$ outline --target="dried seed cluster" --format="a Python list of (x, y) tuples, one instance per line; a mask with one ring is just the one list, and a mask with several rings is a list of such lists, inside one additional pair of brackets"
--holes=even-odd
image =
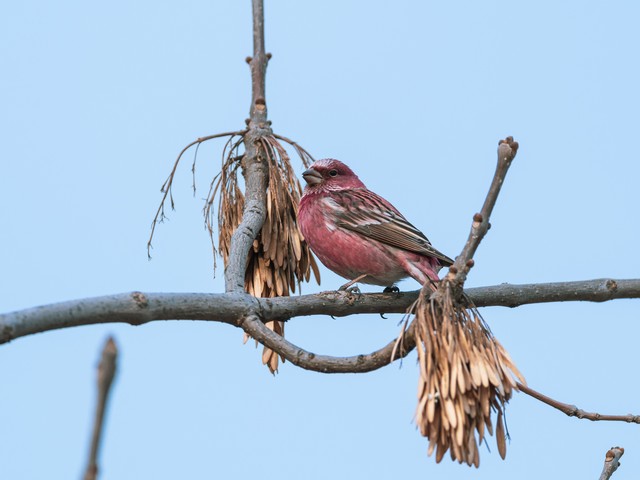
[[(312, 270), (318, 284), (320, 280), (318, 267), (307, 245), (299, 231), (297, 221), (297, 207), (303, 190), (292, 168), (287, 152), (274, 136), (263, 136), (260, 141), (260, 159), (268, 164), (267, 212), (265, 222), (248, 255), (245, 277), (245, 290), (256, 297), (286, 296), (296, 291), (296, 285), (309, 280)], [(236, 152), (242, 140), (235, 143), (228, 143), (228, 152), (221, 172), (212, 191), (208, 205), (207, 218), (211, 218), (210, 204), (220, 189), (220, 200), (218, 212), (219, 250), (226, 264), (228, 258), (232, 234), (241, 221), (244, 207), (244, 196), (238, 184), (237, 172), (241, 157)], [(278, 369), (278, 355), (266, 347), (263, 353), (263, 361), (273, 373)], [(265, 326), (284, 336), (284, 322), (267, 322)], [(294, 144), (306, 168), (313, 160), (305, 150)], [(212, 233), (211, 221), (206, 225)]]
[(422, 435), (429, 439), (428, 455), (436, 451), (436, 462), (440, 462), (448, 449), (453, 460), (479, 467), (479, 456), (478, 445), (485, 439), (485, 431), (493, 436), (494, 430), (491, 417), (492, 410), (496, 412), (495, 434), (499, 453), (503, 459), (506, 454), (506, 437), (503, 417), (504, 405), (511, 397), (513, 390), (517, 390), (516, 378), (524, 384), (525, 380), (517, 369), (507, 352), (493, 336), (475, 308), (460, 305), (453, 298), (451, 285), (443, 284), (434, 296), (426, 286), (413, 308), (416, 326), (416, 341), (420, 370), (416, 422)]
[[(245, 282), (246, 291), (259, 297), (289, 296), (303, 280), (308, 281), (312, 270), (316, 280), (320, 284), (318, 267), (297, 226), (297, 208), (302, 191), (300, 184), (291, 167), (289, 156), (279, 140), (292, 146), (307, 168), (313, 161), (311, 155), (296, 143), (284, 137), (273, 134), (260, 137), (258, 159), (267, 163), (269, 176), (267, 196), (267, 217), (264, 225), (248, 255)], [(162, 186), (163, 197), (152, 223), (151, 233), (147, 245), (149, 254), (156, 225), (165, 219), (165, 204), (168, 199), (172, 210), (174, 206), (172, 187), (177, 168), (186, 151), (196, 145), (196, 153), (192, 166), (194, 195), (195, 191), (195, 171), (198, 147), (204, 142), (221, 137), (229, 137), (223, 149), (221, 171), (211, 182), (204, 209), (205, 224), (212, 242), (214, 265), (215, 270), (217, 254), (221, 252), (226, 266), (229, 254), (232, 235), (240, 223), (244, 212), (245, 198), (239, 182), (238, 170), (242, 167), (244, 141), (248, 130), (216, 134), (199, 138), (186, 146), (180, 152), (166, 181)], [(273, 372), (277, 371), (279, 357), (266, 347), (263, 354), (263, 361)], [(284, 322), (267, 322), (265, 326), (284, 336)], [(217, 218), (218, 234), (218, 249), (214, 238), (216, 218), (214, 205), (219, 197)]]

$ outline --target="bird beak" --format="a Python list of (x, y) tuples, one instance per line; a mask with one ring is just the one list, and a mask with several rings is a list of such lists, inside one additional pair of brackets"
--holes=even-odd
[(307, 184), (311, 186), (316, 185), (322, 182), (323, 178), (321, 174), (316, 170), (315, 170), (311, 168), (304, 171), (302, 175)]

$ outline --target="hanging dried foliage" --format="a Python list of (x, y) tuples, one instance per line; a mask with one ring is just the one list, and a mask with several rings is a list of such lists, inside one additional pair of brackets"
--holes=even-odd
[(416, 421), (421, 434), (429, 439), (428, 454), (436, 453), (436, 462), (440, 462), (448, 449), (452, 459), (479, 467), (479, 453), (478, 446), (485, 438), (485, 432), (494, 435), (494, 425), (491, 418), (492, 412), (496, 412), (495, 431), (498, 450), (503, 459), (506, 454), (506, 436), (504, 422), (504, 406), (517, 388), (516, 379), (526, 384), (507, 352), (492, 334), (475, 308), (469, 306), (468, 299), (463, 299), (464, 305), (454, 297), (452, 283), (445, 278), (436, 293), (432, 295), (433, 286), (426, 284), (412, 309), (414, 315), (416, 342), (420, 372)]
[[(259, 155), (268, 165), (267, 215), (263, 226), (248, 255), (245, 277), (245, 290), (256, 297), (286, 296), (296, 291), (296, 285), (309, 280), (312, 271), (317, 282), (320, 282), (319, 270), (313, 256), (299, 231), (297, 221), (297, 207), (303, 190), (292, 168), (287, 152), (277, 138), (283, 139), (293, 146), (307, 168), (314, 160), (302, 147), (281, 137), (269, 135), (261, 138), (259, 146)], [(218, 247), (226, 266), (230, 248), (232, 235), (241, 221), (244, 207), (244, 196), (239, 186), (237, 173), (243, 158), (238, 151), (243, 139), (234, 142), (232, 137), (225, 147), (222, 171), (212, 184), (205, 211), (208, 231), (213, 235), (213, 203), (219, 191), (218, 226)], [(276, 353), (265, 347), (262, 359), (273, 374), (277, 371), (279, 361)], [(284, 335), (284, 322), (272, 321), (265, 325), (280, 335)]]
[[(311, 155), (296, 143), (284, 137), (273, 134), (262, 136), (259, 145), (259, 157), (268, 164), (267, 214), (264, 225), (248, 254), (245, 278), (245, 288), (248, 293), (260, 297), (289, 296), (302, 281), (309, 281), (312, 270), (317, 283), (321, 282), (316, 262), (298, 229), (297, 220), (297, 208), (302, 192), (302, 188), (294, 172), (287, 152), (280, 142), (284, 142), (293, 147), (307, 169), (313, 161)], [(215, 270), (217, 254), (221, 254), (226, 266), (229, 255), (232, 235), (240, 223), (244, 212), (245, 199), (241, 183), (242, 177), (237, 174), (243, 166), (245, 131), (218, 134), (200, 138), (186, 146), (177, 157), (171, 172), (161, 189), (164, 195), (153, 221), (148, 246), (149, 252), (156, 225), (166, 218), (164, 208), (168, 199), (173, 210), (172, 184), (179, 162), (188, 149), (215, 138), (229, 137), (223, 149), (221, 172), (212, 179), (204, 208), (205, 226), (211, 238)], [(277, 354), (265, 347), (262, 360), (274, 374), (277, 370), (279, 361)], [(280, 335), (284, 335), (284, 322), (270, 321), (265, 325)], [(217, 249), (214, 235), (216, 223), (218, 231)], [(196, 150), (192, 170), (195, 177)], [(214, 208), (218, 198), (217, 216)], [(192, 186), (195, 193), (195, 178)]]

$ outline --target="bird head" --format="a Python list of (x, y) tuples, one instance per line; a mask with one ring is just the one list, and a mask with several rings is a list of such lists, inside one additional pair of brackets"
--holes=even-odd
[(313, 163), (302, 175), (307, 184), (306, 190), (338, 190), (354, 188), (364, 188), (364, 184), (359, 179), (355, 173), (346, 165), (338, 160), (332, 159), (322, 159)]

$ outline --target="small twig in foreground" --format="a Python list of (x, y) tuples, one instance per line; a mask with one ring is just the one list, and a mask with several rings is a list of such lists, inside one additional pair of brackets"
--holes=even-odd
[(97, 460), (104, 421), (104, 415), (110, 389), (116, 370), (117, 348), (112, 337), (108, 337), (102, 352), (101, 359), (98, 368), (97, 388), (98, 392), (91, 446), (86, 469), (84, 476), (84, 480), (94, 480), (97, 478), (98, 468)]
[(608, 415), (591, 412), (587, 412), (574, 405), (567, 404), (553, 399), (525, 385), (518, 383), (517, 385), (520, 391), (564, 413), (568, 416), (580, 419), (587, 419), (593, 421), (620, 421), (640, 424), (640, 416), (631, 414), (625, 415)]
[(606, 454), (604, 465), (602, 472), (600, 476), (600, 480), (608, 480), (621, 464), (620, 464), (619, 460), (624, 453), (624, 448), (620, 447), (612, 447)]

